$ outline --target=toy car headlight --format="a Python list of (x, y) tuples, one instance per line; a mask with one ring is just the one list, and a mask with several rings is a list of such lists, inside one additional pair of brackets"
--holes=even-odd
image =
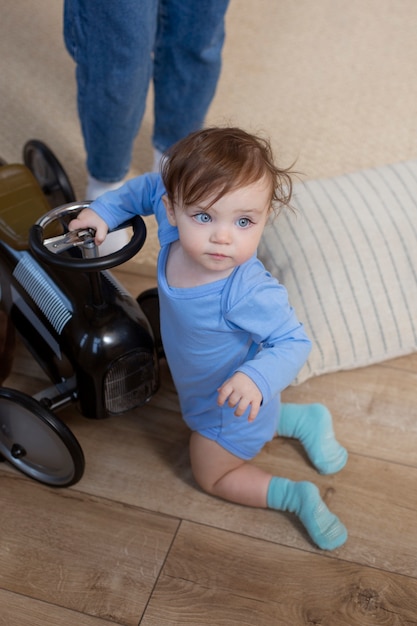
[(147, 402), (155, 392), (158, 384), (154, 358), (154, 354), (148, 351), (142, 350), (138, 350), (127, 354), (114, 361), (106, 374), (104, 381), (104, 386), (105, 402), (106, 408), (109, 413), (117, 414), (130, 410)]

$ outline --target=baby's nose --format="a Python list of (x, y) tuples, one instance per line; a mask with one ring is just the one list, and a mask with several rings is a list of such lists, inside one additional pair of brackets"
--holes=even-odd
[(217, 243), (229, 243), (231, 240), (231, 235), (230, 230), (226, 227), (218, 227), (213, 230), (212, 237), (212, 241), (216, 242)]

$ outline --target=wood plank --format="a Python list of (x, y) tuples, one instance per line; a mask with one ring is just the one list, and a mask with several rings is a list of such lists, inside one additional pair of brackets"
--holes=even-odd
[(131, 507), (84, 495), (72, 489), (61, 490), (48, 488), (28, 479), (2, 472), (0, 478), (2, 505), (0, 513), (1, 528), (0, 549), (0, 589), (128, 626), (137, 626), (178, 526), (179, 521)]
[[(290, 515), (242, 507), (210, 497), (197, 488), (192, 477), (188, 454), (189, 431), (182, 421), (178, 408), (170, 407), (166, 397), (161, 408), (158, 395), (148, 405), (125, 415), (98, 422), (77, 416), (72, 408), (65, 410), (66, 420), (82, 445), (86, 458), (86, 473), (76, 488), (83, 493), (121, 502), (178, 518), (182, 518), (313, 552), (315, 548), (298, 522)], [(417, 468), (376, 458), (372, 455), (351, 453), (346, 469), (334, 476), (320, 476), (310, 464), (300, 445), (292, 440), (279, 438), (266, 445), (254, 462), (275, 474), (295, 480), (310, 480), (317, 484), (329, 505), (348, 527), (349, 539), (346, 545), (334, 553), (333, 557), (389, 569), (399, 573), (417, 576), (417, 545), (415, 541), (415, 521), (417, 514)]]
[(410, 353), (411, 354), (387, 361), (382, 362), (381, 366), (390, 368), (401, 369), (407, 371), (412, 371), (417, 374), (417, 352)]
[(323, 555), (313, 555), (259, 540), (246, 538), (233, 533), (184, 522), (181, 526), (140, 626), (210, 626), (217, 624), (232, 626), (238, 624), (250, 626), (303, 626), (307, 624), (326, 626), (369, 626), (377, 624), (415, 624), (417, 612), (417, 580), (358, 565), (335, 560)]
[[(295, 401), (324, 401), (334, 411), (337, 434), (350, 451), (350, 460), (346, 469), (336, 477), (320, 477), (314, 472), (299, 445), (291, 440), (279, 439), (266, 446), (255, 462), (276, 474), (299, 480), (308, 479), (318, 484), (324, 494), (331, 498), (331, 506), (348, 527), (350, 538), (342, 553), (343, 558), (365, 564), (375, 564), (402, 573), (416, 574), (415, 565), (417, 561), (413, 522), (417, 507), (415, 499), (416, 463), (415, 375), (402, 368), (390, 368), (385, 364), (360, 370), (329, 375), (289, 389), (285, 395)], [(59, 413), (78, 437), (86, 456), (86, 474), (76, 489), (87, 494), (95, 495), (170, 515), (216, 526), (306, 550), (314, 550), (303, 529), (289, 516), (239, 507), (210, 497), (196, 488), (191, 475), (188, 457), (188, 430), (182, 421), (175, 392), (166, 371), (161, 390), (149, 404), (125, 415), (98, 422), (79, 417), (75, 406)], [(343, 412), (333, 405), (342, 399)], [(401, 538), (392, 530), (401, 527)], [(372, 531), (369, 542), (366, 535), (371, 527)]]
[(34, 358), (26, 348), (21, 340), (17, 336), (15, 348), (13, 355), (13, 359), (11, 372), (8, 378), (4, 381), (2, 386), (19, 389), (30, 395), (34, 394), (40, 389), (47, 387), (51, 384), (49, 379)]
[[(417, 550), (414, 531), (417, 505), (414, 486), (417, 479), (415, 458), (417, 421), (415, 379), (417, 362), (416, 355), (358, 370), (322, 376), (285, 391), (284, 400), (300, 402), (324, 402), (333, 411), (337, 435), (350, 451), (349, 464), (339, 475), (332, 477), (318, 476), (309, 463), (299, 444), (290, 440), (278, 439), (267, 445), (255, 462), (276, 474), (297, 480), (308, 479), (318, 484), (327, 502), (348, 526), (349, 539), (345, 547), (329, 555), (328, 559), (362, 564), (416, 577)], [(177, 398), (168, 373), (164, 368), (162, 388), (149, 404), (125, 415), (98, 422), (82, 418), (73, 406), (60, 413), (79, 439), (86, 455), (87, 467), (85, 477), (71, 492), (75, 491), (85, 498), (96, 496), (226, 530), (306, 552), (321, 554), (311, 543), (299, 523), (290, 515), (241, 507), (212, 498), (197, 489), (192, 479), (188, 457), (188, 431), (181, 419)], [(23, 389), (33, 383), (24, 373), (33, 372), (24, 359), (16, 364), (21, 371), (12, 374)], [(15, 477), (15, 471), (4, 465), (0, 476)]]
[(156, 272), (155, 268), (142, 267), (130, 263), (126, 263), (111, 270), (114, 275), (125, 287), (131, 294), (135, 298), (143, 291), (151, 287), (155, 287), (157, 283), (156, 276)]
[[(139, 263), (139, 256), (143, 256), (140, 251), (134, 258), (121, 265), (114, 268), (111, 271), (115, 273), (128, 274), (133, 274), (138, 278), (146, 280), (149, 279), (156, 280), (157, 268), (155, 263), (149, 259), (140, 259)], [(156, 229), (158, 225), (155, 223)]]
[[(274, 449), (276, 444), (285, 448), (290, 447), (292, 443), (279, 440), (269, 445), (257, 459), (257, 464), (268, 468), (275, 474), (279, 473), (294, 480), (310, 480), (319, 486), (323, 498), (329, 507), (337, 514), (347, 527), (349, 535), (347, 543), (329, 556), (410, 576), (417, 577), (417, 549), (415, 521), (417, 516), (416, 469), (352, 454), (347, 465), (339, 474), (332, 476), (318, 476), (312, 468), (307, 468), (300, 463), (301, 455), (297, 458), (283, 449), (281, 454)], [(304, 531), (298, 522), (289, 516), (265, 511), (263, 525), (263, 537), (274, 542), (305, 549), (308, 540), (299, 543)], [(292, 533), (285, 525), (292, 522)], [(248, 534), (255, 536), (251, 528)], [(294, 528), (300, 530), (296, 534)], [(275, 521), (270, 516), (275, 516)]]
[(0, 589), (0, 604), (1, 608), (0, 617), (0, 626), (67, 626), (71, 625), (82, 626), (115, 626), (116, 622), (101, 619), (81, 614), (79, 612), (67, 610), (53, 604), (46, 603)]
[[(210, 497), (199, 490), (193, 482), (188, 457), (188, 431), (181, 418), (172, 384), (168, 378), (161, 391), (148, 405), (125, 415), (98, 422), (79, 418), (72, 408), (62, 412), (83, 447), (87, 462), (86, 474), (77, 488), (81, 491), (157, 511), (177, 517), (189, 519), (267, 539), (274, 542), (309, 550), (315, 549), (298, 523), (291, 516), (242, 508)], [(378, 562), (379, 566), (414, 575), (417, 553), (415, 549), (413, 517), (416, 512), (417, 504), (413, 495), (417, 470), (396, 464), (391, 465), (375, 458), (375, 450), (364, 448), (362, 456), (352, 453), (347, 468), (335, 477), (319, 477), (309, 463), (300, 445), (293, 441), (280, 438), (267, 445), (255, 462), (276, 474), (286, 476), (295, 480), (312, 479), (331, 500), (331, 507), (347, 525), (350, 535), (349, 543), (343, 549), (343, 558), (368, 564)], [(389, 439), (378, 423), (372, 421), (367, 432), (375, 437), (381, 431), (381, 441), (389, 448)], [(401, 533), (405, 543), (398, 549), (396, 535), (389, 530), (405, 523)], [(369, 544), (366, 533), (369, 528), (373, 528)], [(395, 433), (390, 437), (394, 447)], [(348, 429), (347, 434), (352, 439), (353, 435)], [(392, 503), (388, 508), (386, 502)]]
[(409, 357), (360, 369), (335, 373), (311, 379), (301, 385), (288, 387), (283, 394), (283, 401), (304, 403), (321, 402), (329, 408), (334, 418), (335, 430), (341, 442), (352, 452), (417, 467), (417, 389), (416, 385), (417, 365), (416, 354)]

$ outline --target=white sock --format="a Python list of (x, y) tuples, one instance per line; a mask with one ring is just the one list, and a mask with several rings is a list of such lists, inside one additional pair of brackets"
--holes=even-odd
[(123, 185), (125, 181), (123, 180), (118, 181), (114, 182), (104, 182), (97, 179), (88, 174), (86, 193), (86, 199), (91, 201), (95, 200), (100, 196), (109, 191), (117, 189)]

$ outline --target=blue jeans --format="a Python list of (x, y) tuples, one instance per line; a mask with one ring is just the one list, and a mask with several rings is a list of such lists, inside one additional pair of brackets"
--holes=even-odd
[(104, 182), (114, 182), (122, 179), (129, 169), (134, 141), (142, 122), (150, 80), (153, 79), (155, 96), (153, 146), (162, 152), (181, 138), (203, 126), (205, 116), (214, 95), (221, 68), (221, 53), (225, 35), (224, 18), (229, 0), (64, 0), (64, 36), (66, 47), (76, 63), (78, 109), (87, 155), (87, 168), (91, 175)]

